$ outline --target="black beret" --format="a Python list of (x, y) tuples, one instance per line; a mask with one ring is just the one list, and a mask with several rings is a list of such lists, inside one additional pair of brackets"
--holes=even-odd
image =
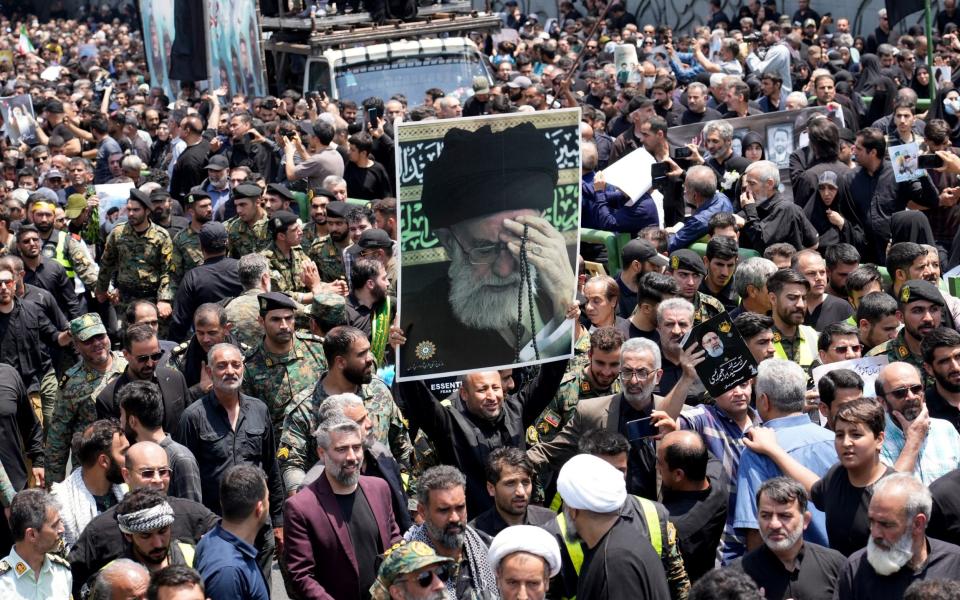
[(321, 188), (313, 190), (313, 199), (319, 196), (328, 198), (331, 201), (336, 201), (336, 195), (328, 190)]
[(945, 306), (945, 302), (938, 288), (933, 284), (924, 280), (909, 280), (902, 286), (898, 295), (898, 300), (901, 305), (920, 300), (925, 300), (943, 307)]
[(699, 274), (704, 277), (707, 272), (703, 262), (699, 255), (692, 250), (686, 249), (679, 249), (670, 254), (670, 270), (675, 271), (681, 269), (691, 271)]
[(243, 198), (260, 198), (262, 195), (262, 189), (256, 184), (245, 183), (236, 186), (232, 192), (232, 196), (234, 199)]
[(200, 186), (196, 186), (191, 188), (186, 198), (186, 203), (191, 204), (197, 201), (202, 198), (211, 199), (211, 195)]
[(144, 206), (148, 210), (152, 210), (153, 204), (150, 195), (147, 194), (135, 188), (131, 188), (130, 193), (130, 199), (138, 202)]
[(348, 203), (340, 201), (331, 201), (326, 208), (326, 216), (336, 218), (345, 219), (350, 209), (350, 205)]
[(442, 154), (425, 168), (421, 201), (431, 228), (445, 228), (464, 221), (509, 210), (526, 209), (544, 210), (552, 205), (554, 188), (559, 177), (554, 148), (543, 132), (529, 122), (495, 133), (488, 125), (474, 132), (455, 128), (448, 131), (444, 137)]
[(272, 183), (267, 186), (266, 192), (272, 194), (277, 195), (290, 201), (296, 201), (291, 191), (284, 185), (275, 183)]
[(357, 244), (361, 248), (365, 249), (376, 248), (388, 248), (393, 246), (393, 241), (383, 229), (371, 228), (362, 232)]
[(296, 311), (298, 307), (295, 301), (287, 295), (280, 292), (270, 292), (257, 295), (260, 308), (260, 315), (263, 316), (268, 312), (272, 310), (287, 309)]
[(274, 233), (279, 232), (284, 232), (292, 225), (298, 222), (299, 218), (294, 213), (287, 211), (281, 210), (273, 213), (273, 214), (268, 221), (268, 227), (270, 231)]

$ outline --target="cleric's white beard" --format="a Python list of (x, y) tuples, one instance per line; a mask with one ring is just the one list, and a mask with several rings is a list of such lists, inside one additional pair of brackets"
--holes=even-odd
[[(449, 301), (454, 315), (466, 326), (477, 329), (498, 330), (515, 327), (517, 316), (517, 297), (521, 281), (520, 272), (516, 270), (506, 277), (501, 277), (492, 272), (480, 279), (473, 272), (472, 265), (466, 260), (462, 251), (458, 248), (453, 249), (448, 273), (450, 284)], [(529, 320), (529, 305), (526, 291), (523, 292), (521, 314), (525, 316), (524, 321)], [(532, 291), (535, 299), (537, 291), (536, 285), (537, 275), (534, 266), (528, 263), (529, 270), (532, 280)]]
[(869, 563), (879, 575), (885, 576), (890, 575), (898, 571), (909, 562), (913, 555), (911, 534), (908, 530), (889, 550), (882, 548), (876, 544), (873, 537), (868, 538), (867, 551), (867, 559)]

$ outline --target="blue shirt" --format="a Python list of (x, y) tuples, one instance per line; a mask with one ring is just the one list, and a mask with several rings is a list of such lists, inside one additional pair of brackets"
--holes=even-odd
[(195, 567), (203, 579), (207, 597), (235, 600), (269, 600), (269, 594), (262, 574), (256, 561), (257, 550), (254, 546), (225, 530), (218, 524), (199, 541), (196, 550)]
[[(838, 460), (834, 444), (834, 434), (830, 431), (812, 423), (806, 414), (771, 419), (763, 425), (774, 430), (778, 444), (798, 462), (822, 478), (825, 474)], [(772, 460), (745, 448), (741, 457), (738, 479), (738, 494), (735, 508), (734, 527), (738, 529), (759, 529), (757, 520), (756, 493), (766, 480), (784, 475)], [(804, 539), (810, 542), (829, 547), (824, 513), (808, 504), (812, 517), (811, 525), (804, 531)]]
[(668, 247), (670, 253), (678, 249), (687, 248), (708, 233), (708, 224), (711, 217), (716, 214), (723, 212), (734, 213), (733, 205), (726, 195), (718, 191), (714, 196), (705, 202), (689, 217), (684, 220), (683, 226), (678, 233), (671, 237)]
[(603, 190), (595, 190), (593, 183), (595, 173), (591, 172), (584, 175), (581, 182), (582, 202), (581, 227), (620, 233), (635, 233), (650, 225), (660, 225), (659, 217), (655, 202), (649, 192), (644, 194), (630, 206), (625, 206), (630, 199), (616, 187), (609, 185)]
[[(917, 459), (913, 474), (928, 486), (939, 478), (960, 466), (960, 435), (950, 422), (942, 419), (931, 418), (928, 432)], [(907, 441), (903, 432), (894, 422), (888, 413), (886, 416), (885, 437), (880, 456), (881, 462), (893, 467)]]

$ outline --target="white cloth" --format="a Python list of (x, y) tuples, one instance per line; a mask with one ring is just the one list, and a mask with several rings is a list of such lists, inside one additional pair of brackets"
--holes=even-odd
[[(68, 551), (75, 544), (80, 534), (93, 518), (99, 514), (97, 508), (96, 501), (91, 492), (87, 489), (82, 477), (82, 468), (77, 468), (64, 481), (53, 484), (51, 492), (60, 508), (60, 513), (64, 526), (64, 539)], [(111, 486), (111, 492), (119, 502), (124, 496), (126, 489), (126, 484)]]
[(565, 504), (571, 508), (599, 513), (612, 513), (620, 510), (627, 498), (625, 481), (622, 473), (601, 458), (586, 454), (573, 456), (561, 469), (558, 478), (557, 488)]
[(528, 525), (515, 525), (502, 530), (493, 540), (490, 546), (488, 554), (488, 562), (495, 572), (498, 568), (501, 560), (516, 552), (522, 552), (541, 557), (547, 562), (550, 570), (550, 577), (555, 577), (561, 570), (561, 558), (560, 549), (555, 537), (540, 527)]

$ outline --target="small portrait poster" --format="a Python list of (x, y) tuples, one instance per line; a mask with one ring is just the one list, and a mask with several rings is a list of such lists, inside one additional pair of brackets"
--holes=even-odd
[(724, 312), (698, 325), (691, 330), (683, 344), (685, 349), (697, 343), (704, 352), (704, 360), (696, 368), (697, 373), (708, 394), (715, 398), (739, 384), (756, 376), (757, 366), (755, 359), (728, 314)]
[(888, 147), (888, 153), (893, 169), (896, 182), (912, 181), (921, 177), (925, 174), (925, 170), (918, 168), (919, 145), (915, 142), (903, 144)]
[(793, 130), (792, 124), (785, 123), (774, 125), (768, 125), (767, 130), (767, 148), (768, 159), (774, 162), (780, 168), (789, 168), (789, 158), (794, 149)]
[(22, 142), (27, 144), (36, 143), (36, 123), (31, 95), (27, 94), (4, 97), (0, 98), (0, 111), (4, 124), (4, 132), (10, 141), (12, 145), (18, 145)]
[(575, 298), (580, 212), (579, 109), (402, 123), (397, 126), (397, 165), (400, 259), (398, 290), (399, 323), (407, 339), (397, 355), (398, 380), (429, 379), (480, 370), (513, 368), (572, 356), (573, 322), (565, 316)]

